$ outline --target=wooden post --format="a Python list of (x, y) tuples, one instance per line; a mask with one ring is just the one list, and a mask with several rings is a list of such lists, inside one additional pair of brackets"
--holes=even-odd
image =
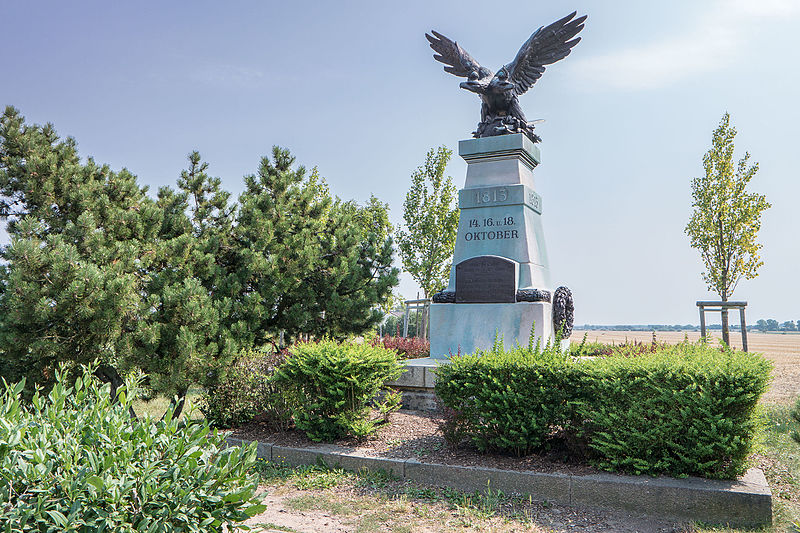
[(416, 300), (414, 304), (415, 316), (415, 337), (420, 337), (420, 320), (419, 303), (418, 305), (419, 297), (419, 292), (417, 292), (417, 296)]
[(703, 305), (699, 305), (700, 318), (701, 334), (701, 338), (704, 338), (706, 336), (705, 315), (705, 309)]
[(739, 307), (740, 317), (740, 324), (742, 336), (743, 351), (748, 353), (747, 336), (747, 332), (745, 318), (745, 310), (743, 306)]
[(426, 303), (422, 303), (422, 333), (421, 338), (426, 339), (427, 339), (427, 314), (428, 308)]
[(410, 303), (406, 302), (404, 317), (403, 338), (404, 336), (404, 338), (408, 336), (409, 314), (409, 304)]

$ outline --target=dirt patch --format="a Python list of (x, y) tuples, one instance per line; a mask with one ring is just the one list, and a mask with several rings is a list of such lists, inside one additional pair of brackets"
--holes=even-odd
[(595, 533), (613, 532), (630, 533), (636, 532), (649, 533), (692, 531), (687, 526), (670, 521), (635, 514), (549, 504), (545, 502), (507, 499), (488, 506), (469, 504), (465, 498), (465, 505), (441, 500), (441, 493), (426, 492), (427, 498), (409, 498), (406, 493), (414, 491), (413, 483), (397, 482), (379, 490), (355, 486), (351, 480), (324, 490), (300, 490), (288, 484), (261, 486), (265, 492), (263, 502), (268, 508), (265, 512), (247, 521), (257, 531), (280, 531), (341, 533), (346, 532), (448, 532), (452, 531), (475, 532), (481, 531), (504, 532), (527, 531), (541, 533), (553, 531)]

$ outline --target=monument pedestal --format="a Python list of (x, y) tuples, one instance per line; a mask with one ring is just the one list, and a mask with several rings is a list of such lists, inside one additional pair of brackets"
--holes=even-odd
[(431, 334), (431, 354), (437, 357), (471, 353), (491, 348), (496, 334), (501, 337), (506, 348), (512, 348), (516, 342), (527, 346), (533, 327), (535, 337), (543, 339), (542, 343), (553, 337), (552, 324), (552, 305), (548, 302), (520, 302), (515, 304), (500, 303), (478, 304), (432, 304), (430, 322)]
[(445, 358), (457, 353), (470, 353), (491, 347), (496, 333), (502, 336), (505, 347), (528, 344), (535, 323), (534, 335), (544, 344), (554, 339), (551, 283), (542, 222), (542, 200), (535, 190), (533, 171), (540, 161), (539, 148), (525, 134), (512, 134), (459, 141), (459, 153), (468, 163), (465, 187), (459, 191), (460, 218), (448, 288), (434, 296), (430, 310), (431, 358)]

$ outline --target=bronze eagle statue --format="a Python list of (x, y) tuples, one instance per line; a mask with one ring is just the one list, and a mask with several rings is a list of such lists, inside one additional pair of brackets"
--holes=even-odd
[(541, 142), (540, 137), (534, 133), (534, 123), (527, 121), (518, 101), (518, 97), (527, 91), (541, 76), (546, 66), (566, 57), (581, 39), (575, 36), (583, 29), (586, 15), (575, 18), (577, 11), (545, 27), (539, 27), (522, 46), (512, 62), (503, 66), (495, 73), (482, 66), (455, 42), (435, 31), (425, 35), (435, 53), (434, 59), (445, 64), (444, 71), (468, 79), (459, 86), (475, 93), (482, 99), (481, 122), (472, 136), (476, 138), (515, 133), (525, 133), (534, 142)]

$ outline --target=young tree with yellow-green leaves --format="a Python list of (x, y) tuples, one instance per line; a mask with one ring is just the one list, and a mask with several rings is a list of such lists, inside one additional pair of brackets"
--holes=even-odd
[[(749, 164), (750, 153), (746, 153), (736, 164), (733, 159), (736, 130), (730, 123), (730, 116), (726, 112), (712, 136), (712, 147), (703, 158), (704, 176), (692, 180), (693, 212), (685, 231), (690, 238), (691, 246), (699, 250), (706, 270), (702, 275), (709, 289), (718, 294), (722, 301), (728, 301), (740, 280), (754, 278), (763, 262), (759, 254), (762, 245), (756, 240), (761, 224), (761, 215), (770, 205), (763, 195), (747, 191), (746, 187), (758, 170), (758, 163)], [(729, 343), (728, 311), (722, 310), (722, 330), (723, 342)]]
[(446, 147), (442, 146), (428, 151), (425, 164), (417, 169), (412, 175), (412, 185), (406, 196), (404, 204), (404, 215), (405, 227), (397, 232), (397, 241), (404, 268), (417, 282), (423, 290), (426, 298), (443, 288), (448, 277), (454, 249), (459, 217), (458, 210), (455, 204), (456, 190), (451, 177), (445, 177), (444, 172), (452, 154)]

